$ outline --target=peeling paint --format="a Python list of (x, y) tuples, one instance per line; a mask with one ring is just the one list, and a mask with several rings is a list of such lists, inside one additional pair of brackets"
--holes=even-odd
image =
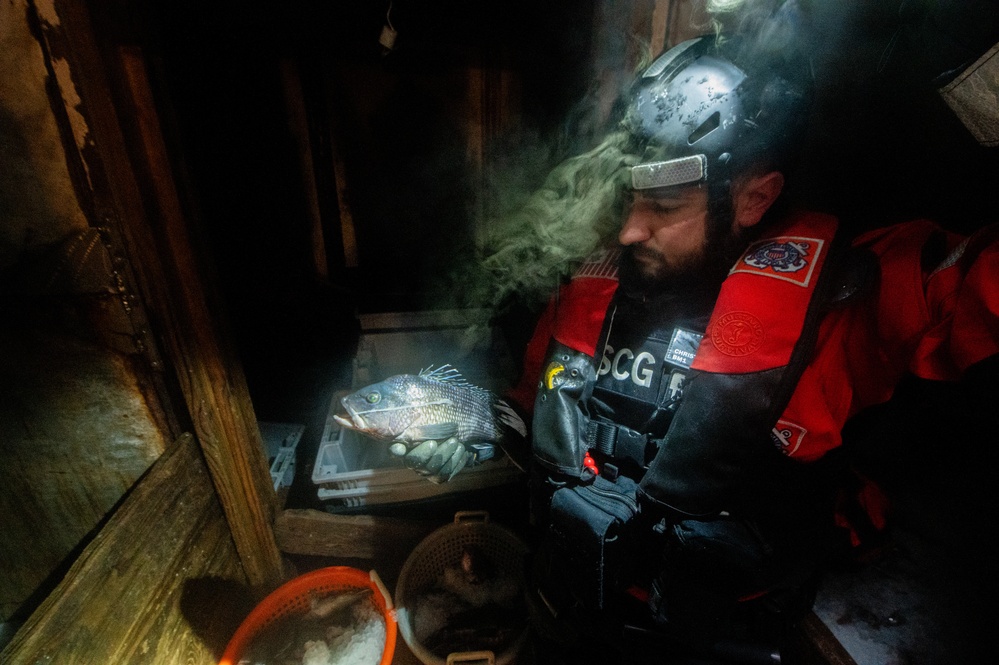
[(56, 27), (60, 26), (60, 20), (56, 9), (54, 0), (35, 0), (34, 4), (41, 20), (50, 25)]
[(84, 116), (80, 113), (79, 109), (82, 102), (72, 78), (69, 64), (64, 58), (53, 59), (52, 64), (72, 129), (77, 148), (82, 151), (89, 142), (89, 127)]
[(26, 19), (27, 3), (22, 0), (4, 0), (0, 5), (0, 88), (5, 92), (0, 97), (0, 185), (0, 270), (12, 266), (24, 250), (58, 241), (74, 231), (87, 227), (87, 221), (76, 199), (63, 147), (45, 88), (47, 75), (41, 47), (30, 32)]

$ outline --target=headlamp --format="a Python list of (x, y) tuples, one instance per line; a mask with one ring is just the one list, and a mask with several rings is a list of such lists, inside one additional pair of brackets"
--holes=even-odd
[(666, 187), (703, 181), (707, 175), (707, 157), (702, 154), (689, 156), (670, 160), (640, 164), (631, 168), (632, 189), (641, 190)]

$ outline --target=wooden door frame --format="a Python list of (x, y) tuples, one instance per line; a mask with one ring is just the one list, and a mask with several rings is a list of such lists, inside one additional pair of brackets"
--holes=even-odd
[[(150, 325), (145, 331), (151, 372), (169, 372), (184, 404), (172, 403), (166, 390), (147, 397), (165, 404), (164, 411), (176, 413), (177, 428), (189, 422), (205, 460), (250, 586), (267, 590), (282, 580), (282, 562), (272, 529), (276, 502), (264, 448), (242, 367), (222, 321), (212, 274), (199, 259), (190, 218), (184, 208), (154, 102), (143, 52), (139, 46), (101, 42), (96, 33), (85, 0), (53, 0), (52, 4), (29, 2), (28, 11), (50, 67), (49, 93), (60, 122), (68, 161), (80, 167), (71, 170), (78, 195), (91, 223), (120, 244), (123, 274), (134, 280), (139, 305), (147, 312)], [(180, 432), (165, 432), (172, 441)]]

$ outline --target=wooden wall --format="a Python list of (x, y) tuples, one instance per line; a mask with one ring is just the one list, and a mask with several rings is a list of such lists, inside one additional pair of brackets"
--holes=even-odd
[(19, 1), (0, 3), (0, 284), (0, 464), (0, 622), (20, 621), (75, 557), (79, 546), (166, 447), (164, 417), (148, 377), (138, 370), (134, 319), (127, 313), (132, 293), (114, 265), (116, 249), (103, 233), (91, 226), (79, 199), (64, 145), (87, 142), (88, 129), (72, 103), (59, 103), (61, 119), (52, 108), (60, 86), (71, 101), (76, 95), (65, 58), (44, 52), (38, 38), (42, 17), (54, 21), (51, 4)]
[(274, 498), (260, 436), (238, 361), (227, 353), (208, 303), (210, 288), (196, 264), (186, 219), (181, 213), (141, 53), (119, 43), (97, 42), (85, 2), (5, 2), (0, 9), (0, 47), (2, 194), (0, 253), (4, 280), (0, 372), (0, 501), (2, 530), (0, 612), (4, 637), (36, 607), (108, 518), (125, 493), (183, 430), (196, 432), (218, 493), (244, 569), (257, 588), (280, 579), (280, 563), (270, 527)]

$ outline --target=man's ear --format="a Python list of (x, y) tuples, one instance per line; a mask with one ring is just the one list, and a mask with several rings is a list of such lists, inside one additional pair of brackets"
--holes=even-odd
[(782, 191), (785, 180), (783, 174), (777, 171), (773, 171), (762, 175), (749, 177), (736, 181), (733, 185), (734, 225), (741, 228), (749, 228), (758, 223), (766, 212), (774, 203)]

